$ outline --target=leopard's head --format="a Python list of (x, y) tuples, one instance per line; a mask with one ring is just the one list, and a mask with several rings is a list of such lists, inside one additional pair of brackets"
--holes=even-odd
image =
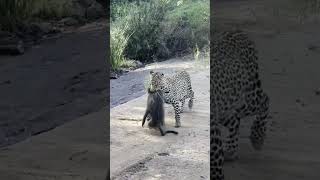
[(153, 92), (159, 90), (161, 90), (163, 86), (163, 80), (164, 74), (160, 72), (158, 72), (150, 71), (150, 81), (149, 90)]

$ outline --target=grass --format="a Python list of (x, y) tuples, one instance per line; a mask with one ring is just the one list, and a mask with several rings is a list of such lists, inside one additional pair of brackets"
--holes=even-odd
[(128, 27), (128, 25), (127, 24), (123, 24), (117, 23), (119, 24), (111, 23), (110, 45), (111, 51), (111, 56), (110, 54), (111, 62), (111, 66), (112, 70), (117, 70), (121, 67), (123, 67), (126, 63), (126, 57), (124, 56), (124, 52), (128, 42), (129, 37), (130, 36), (125, 34)]
[(67, 9), (71, 1), (65, 0), (55, 0), (57, 1), (51, 0), (0, 0), (0, 29), (7, 31), (15, 31), (18, 25), (23, 23), (27, 23), (29, 20), (37, 18), (38, 19), (51, 19), (60, 18), (68, 15)]
[(32, 20), (32, 21), (36, 20), (59, 19), (66, 17), (70, 15), (70, 8), (72, 1), (70, 0), (0, 0), (0, 29), (7, 31), (15, 31), (18, 25), (23, 23), (27, 23)]
[(1, 30), (12, 31), (16, 29), (16, 25), (27, 19), (31, 16), (31, 12), (34, 4), (34, 0), (1, 0), (0, 3), (0, 28)]
[(164, 27), (164, 31), (166, 35), (166, 40), (168, 48), (175, 52), (178, 51), (184, 50), (189, 48), (193, 50), (196, 49), (202, 49), (204, 46), (209, 44), (209, 33), (210, 27), (209, 20), (210, 16), (209, 1), (190, 1), (182, 4), (168, 13), (165, 20)]
[[(146, 0), (144, 1), (134, 0), (129, 2), (119, 1), (111, 1), (111, 23), (115, 27), (111, 29), (111, 47), (121, 47), (121, 49), (111, 48), (111, 63), (114, 69), (120, 68), (122, 64), (125, 64), (126, 59), (130, 59), (139, 60), (143, 62), (152, 62), (170, 58), (182, 53), (187, 53), (200, 52), (204, 47), (208, 47), (209, 43), (209, 19), (210, 13), (209, 4), (209, 0), (162, 0), (156, 1)], [(117, 35), (119, 39), (120, 33), (123, 40), (116, 40)], [(126, 28), (120, 28), (124, 23)], [(122, 43), (118, 45), (112, 43)]]
[(37, 17), (41, 19), (60, 19), (64, 17), (70, 16), (71, 2), (70, 0), (37, 0), (37, 2), (34, 6), (34, 9), (32, 13), (34, 17)]

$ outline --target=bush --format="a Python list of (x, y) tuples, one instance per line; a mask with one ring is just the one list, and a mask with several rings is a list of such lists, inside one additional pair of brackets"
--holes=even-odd
[(37, 2), (34, 7), (33, 14), (33, 16), (42, 19), (60, 19), (64, 17), (66, 17), (70, 15), (70, 10), (72, 9), (71, 4), (72, 6), (72, 1), (68, 0), (60, 0), (56, 1), (50, 0), (37, 0)]
[(19, 24), (30, 17), (33, 6), (34, 1), (32, 0), (1, 0), (0, 3), (0, 27), (2, 30), (9, 31), (14, 31), (16, 28), (17, 24)]
[(148, 61), (153, 58), (154, 55), (156, 55), (158, 50), (162, 44), (161, 37), (162, 30), (161, 23), (164, 19), (166, 13), (170, 4), (164, 1), (153, 1), (149, 2), (140, 2), (139, 5), (136, 4), (134, 9), (130, 10), (129, 16), (127, 21), (129, 22), (129, 33), (134, 32), (128, 41), (128, 45), (125, 52), (128, 58), (137, 59), (143, 61)]
[(125, 65), (126, 59), (124, 55), (124, 52), (128, 42), (129, 37), (126, 33), (128, 26), (127, 24), (117, 23), (118, 24), (112, 23), (111, 24), (110, 44), (111, 52), (110, 58), (111, 60), (111, 66), (112, 70), (117, 70), (124, 65)]
[(69, 14), (68, 10), (70, 9), (71, 1), (69, 0), (60, 0), (56, 1), (52, 0), (0, 0), (0, 29), (7, 31), (15, 31), (20, 24), (28, 23), (28, 21), (38, 19), (58, 19), (62, 17), (68, 16)]
[(164, 41), (166, 42), (167, 48), (171, 50), (174, 53), (187, 50), (189, 52), (194, 49), (197, 48), (201, 49), (205, 46), (209, 44), (210, 23), (209, 20), (210, 16), (210, 12), (209, 1), (187, 1), (171, 11), (167, 14), (164, 23), (163, 21)]
[[(165, 59), (174, 56), (178, 53), (185, 52), (192, 53), (194, 49), (201, 49), (209, 46), (209, 31), (210, 33), (209, 22), (210, 12), (208, 0), (177, 0), (141, 1), (137, 0), (131, 2), (115, 1), (111, 2), (111, 19), (113, 23), (122, 24), (127, 24), (127, 27), (122, 32), (124, 37), (128, 37), (124, 49), (122, 56), (131, 59), (139, 60), (145, 62), (149, 62), (153, 60)], [(112, 31), (111, 36), (115, 35)], [(113, 32), (115, 29), (111, 29)], [(118, 58), (113, 58), (114, 60)]]

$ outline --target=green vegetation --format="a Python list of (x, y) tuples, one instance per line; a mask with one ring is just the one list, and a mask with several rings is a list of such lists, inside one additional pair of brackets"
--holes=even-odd
[(143, 62), (150, 62), (156, 60), (166, 59), (179, 54), (191, 53), (200, 51), (204, 48), (209, 46), (209, 21), (210, 13), (209, 0), (157, 0), (159, 1), (146, 0), (142, 1), (137, 0), (135, 1), (111, 1), (111, 60), (112, 68), (116, 70), (123, 66), (128, 59), (139, 60)]
[(11, 31), (15, 29), (17, 24), (29, 18), (31, 14), (32, 7), (35, 1), (31, 0), (1, 0), (0, 3), (0, 29), (5, 30)]
[(37, 2), (34, 6), (34, 9), (32, 13), (33, 15), (33, 17), (37, 17), (41, 19), (60, 19), (64, 17), (66, 17), (70, 15), (71, 6), (72, 1), (68, 0), (37, 0)]
[(128, 43), (129, 36), (125, 34), (126, 30), (128, 27), (128, 26), (123, 24), (119, 25), (114, 25), (112, 24), (110, 32), (111, 32), (110, 38), (111, 58), (111, 68), (113, 69), (117, 69), (124, 66), (126, 61), (126, 57), (124, 56), (124, 52), (126, 47)]
[(19, 24), (28, 22), (28, 21), (36, 19), (59, 19), (63, 17), (68, 16), (68, 8), (70, 8), (71, 2), (70, 0), (0, 0), (0, 29), (8, 31), (15, 31), (15, 30)]

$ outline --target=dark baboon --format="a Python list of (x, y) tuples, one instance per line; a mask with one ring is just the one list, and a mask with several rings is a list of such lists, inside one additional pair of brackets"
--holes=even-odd
[(148, 126), (151, 128), (159, 128), (160, 131), (162, 136), (163, 136), (168, 133), (178, 134), (178, 132), (171, 130), (165, 130), (165, 124), (164, 120), (165, 116), (164, 105), (164, 100), (163, 102), (161, 91), (153, 91), (155, 92), (150, 91), (150, 88), (148, 88), (148, 95), (147, 106), (142, 122), (142, 126), (143, 128), (146, 119), (149, 121)]

